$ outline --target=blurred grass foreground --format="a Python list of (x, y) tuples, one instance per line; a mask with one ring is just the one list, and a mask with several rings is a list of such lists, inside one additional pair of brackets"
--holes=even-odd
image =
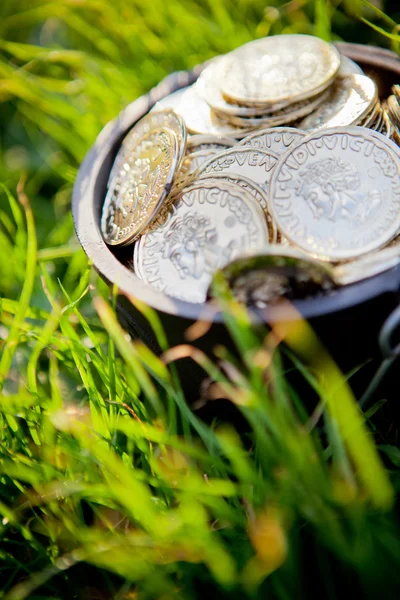
[[(347, 592), (358, 598), (398, 598), (400, 587), (400, 542), (396, 497), (400, 484), (400, 451), (397, 426), (388, 434), (379, 417), (384, 399), (362, 413), (345, 380), (304, 321), (255, 332), (243, 307), (235, 304), (221, 282), (220, 299), (227, 328), (242, 360), (218, 346), (212, 358), (187, 345), (170, 349), (155, 312), (136, 302), (136, 306), (151, 323), (164, 354), (158, 358), (142, 342), (130, 340), (115, 318), (113, 296), (91, 269), (74, 236), (70, 208), (71, 189), (79, 164), (101, 128), (127, 104), (173, 71), (187, 68), (257, 37), (284, 32), (313, 33), (322, 37), (398, 48), (399, 2), (336, 1), (177, 0), (2, 0), (0, 7), (0, 352), (0, 599), (126, 600), (141, 599), (265, 598), (292, 600), (315, 597), (335, 599)], [(203, 368), (210, 380), (209, 398), (226, 398), (240, 415), (242, 433), (220, 419), (205, 423), (187, 402), (176, 371), (176, 361), (187, 356)], [(295, 370), (307, 383), (315, 407), (292, 386), (286, 372)]]

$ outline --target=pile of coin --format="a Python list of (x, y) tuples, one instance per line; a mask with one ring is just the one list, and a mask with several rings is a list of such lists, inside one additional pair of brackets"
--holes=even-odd
[(334, 46), (312, 36), (291, 34), (270, 37), (248, 43), (232, 52), (209, 61), (195, 84), (163, 99), (158, 106), (175, 109), (183, 116), (190, 134), (210, 134), (241, 139), (256, 129), (288, 125), (310, 131), (328, 127), (354, 125), (365, 126), (391, 136), (387, 116), (379, 101), (375, 82), (363, 73), (362, 69), (350, 59), (341, 55)]
[(238, 298), (260, 308), (282, 296), (300, 297), (357, 281), (400, 263), (400, 244), (395, 241), (400, 229), (400, 152), (397, 143), (400, 87), (394, 85), (393, 94), (382, 107), (378, 98), (376, 85), (356, 64), (339, 54), (335, 47), (313, 36), (283, 35), (258, 40), (207, 63), (196, 83), (163, 99), (125, 136), (110, 174), (101, 220), (102, 237), (112, 246), (133, 244), (131, 263), (137, 277), (170, 297), (202, 304), (210, 294), (214, 274), (222, 269)]
[(400, 85), (395, 84), (392, 88), (392, 95), (389, 96), (386, 101), (386, 111), (390, 121), (393, 129), (391, 138), (400, 146)]

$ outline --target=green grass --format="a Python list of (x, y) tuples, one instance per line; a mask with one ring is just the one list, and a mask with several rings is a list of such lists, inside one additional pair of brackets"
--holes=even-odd
[[(233, 302), (221, 281), (218, 292), (236, 355), (219, 346), (210, 357), (187, 345), (170, 350), (156, 314), (145, 306), (136, 305), (153, 327), (164, 355), (158, 358), (140, 342), (129, 339), (116, 320), (113, 296), (92, 270), (74, 237), (70, 208), (71, 188), (80, 162), (102, 126), (124, 106), (173, 70), (186, 68), (256, 37), (287, 31), (313, 33), (328, 38), (375, 43), (397, 49), (400, 8), (383, 2), (381, 12), (364, 1), (316, 2), (211, 1), (3, 0), (0, 6), (0, 288), (2, 300), (0, 306), (0, 597), (5, 599), (126, 600), (139, 599), (268, 598), (283, 600), (316, 597), (334, 599), (348, 592), (367, 598), (397, 598), (400, 587), (400, 536), (395, 502), (400, 483), (400, 450), (395, 426), (389, 428), (381, 417), (383, 400), (362, 414), (343, 377), (304, 321), (294, 328), (259, 331), (251, 327), (245, 310)], [(219, 417), (206, 424), (188, 404), (176, 371), (176, 361), (185, 355), (202, 367), (212, 381), (211, 396), (224, 396), (240, 417), (240, 432)], [(289, 375), (295, 368), (306, 383), (301, 398)]]

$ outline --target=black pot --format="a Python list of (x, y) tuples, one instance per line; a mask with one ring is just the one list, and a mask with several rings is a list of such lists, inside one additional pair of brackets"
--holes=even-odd
[[(207, 307), (169, 298), (146, 284), (125, 266), (131, 257), (132, 248), (121, 250), (110, 248), (103, 241), (100, 230), (100, 215), (110, 169), (122, 139), (130, 128), (161, 98), (194, 82), (201, 71), (200, 67), (189, 72), (178, 72), (167, 77), (155, 88), (126, 107), (121, 114), (104, 128), (82, 164), (74, 187), (72, 210), (77, 235), (83, 248), (97, 270), (107, 282), (118, 285), (121, 292), (118, 303), (119, 317), (132, 336), (140, 337), (155, 351), (159, 350), (153, 334), (147, 323), (128, 300), (129, 296), (138, 298), (158, 311), (171, 345), (185, 342), (185, 331), (199, 318), (213, 322), (208, 333), (194, 344), (209, 353), (216, 344), (232, 345), (220, 316), (208, 311)], [(345, 374), (358, 365), (364, 365), (351, 380), (357, 394), (364, 392), (382, 358), (379, 336), (383, 325), (399, 303), (400, 268), (396, 268), (361, 282), (347, 286), (325, 296), (305, 299), (295, 303), (298, 310), (311, 324)], [(381, 97), (389, 95), (391, 86), (400, 81), (400, 61), (395, 53), (379, 48), (339, 42), (338, 47), (343, 54), (356, 61), (377, 82)], [(184, 360), (180, 370), (188, 395), (196, 396), (203, 375)], [(399, 319), (394, 313), (383, 332), (383, 345), (387, 354), (397, 354), (391, 348), (393, 333)], [(269, 323), (286, 317), (282, 309), (270, 308), (260, 312), (260, 320)], [(390, 378), (386, 378), (386, 388), (379, 391), (387, 396), (392, 394)]]

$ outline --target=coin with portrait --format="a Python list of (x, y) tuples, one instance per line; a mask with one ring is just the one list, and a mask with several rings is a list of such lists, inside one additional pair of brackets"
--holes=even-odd
[(221, 180), (237, 186), (250, 192), (262, 209), (266, 218), (269, 232), (269, 240), (271, 244), (277, 241), (277, 231), (276, 226), (270, 215), (268, 205), (268, 193), (253, 181), (242, 175), (226, 172), (222, 173), (213, 173), (211, 176), (207, 174), (203, 174), (199, 176), (202, 179), (212, 179), (213, 181), (217, 180)]
[(361, 127), (338, 127), (310, 135), (283, 156), (273, 174), (270, 185), (270, 210), (280, 230), (287, 239), (307, 252), (324, 260), (339, 261), (353, 258), (374, 250), (388, 243), (396, 234), (400, 226), (400, 168), (399, 155), (391, 149), (385, 136)]
[(221, 181), (200, 181), (187, 188), (151, 229), (142, 236), (134, 248), (134, 266), (144, 281), (170, 296), (194, 303), (205, 302), (207, 290), (214, 272), (236, 257), (250, 250), (262, 250), (268, 243), (268, 230), (260, 207), (248, 191)]

